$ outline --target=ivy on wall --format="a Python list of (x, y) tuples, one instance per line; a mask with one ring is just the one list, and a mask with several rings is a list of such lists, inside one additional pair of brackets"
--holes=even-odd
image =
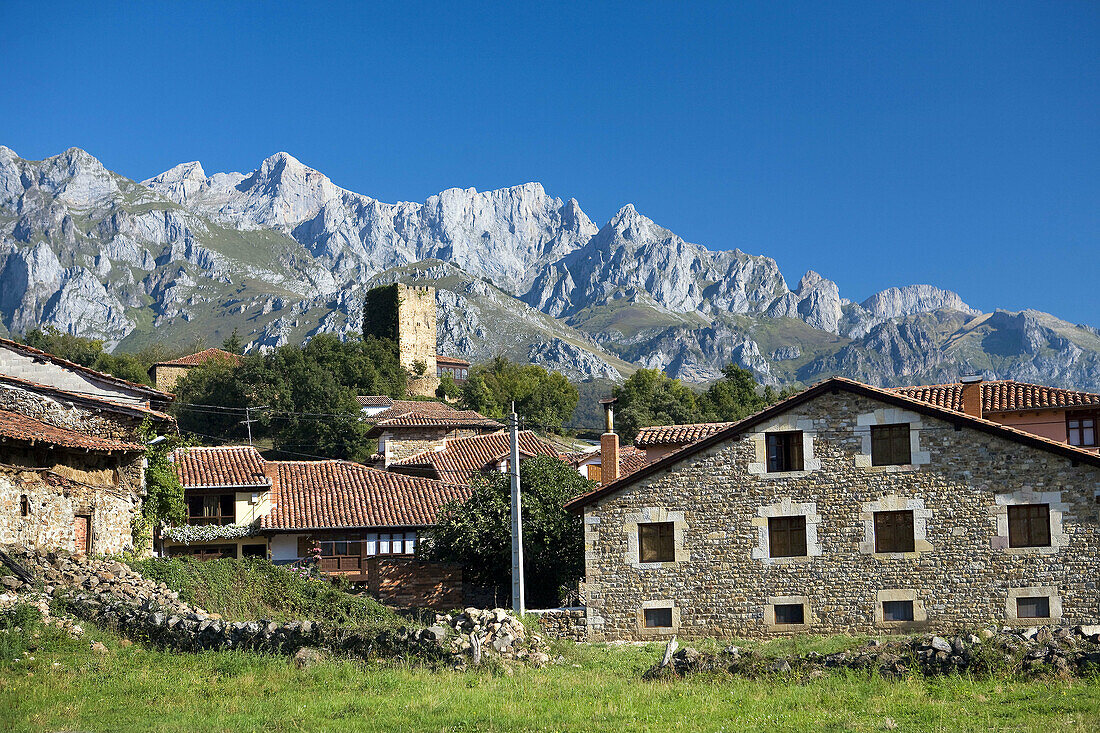
[(366, 294), (364, 299), (363, 324), (364, 337), (373, 337), (394, 341), (398, 340), (399, 322), (399, 311), (400, 299), (398, 285), (392, 284), (371, 289)]

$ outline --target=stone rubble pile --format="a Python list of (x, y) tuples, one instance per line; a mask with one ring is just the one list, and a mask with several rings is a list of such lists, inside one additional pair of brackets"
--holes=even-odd
[(832, 670), (877, 672), (885, 677), (897, 678), (909, 675), (936, 676), (964, 673), (980, 676), (1011, 674), (1026, 676), (1085, 676), (1100, 673), (1100, 626), (983, 629), (979, 634), (966, 633), (953, 636), (929, 636), (896, 638), (888, 641), (872, 640), (862, 647), (825, 655), (813, 652), (783, 657), (770, 657), (732, 646), (715, 655), (687, 647), (668, 655), (643, 674), (646, 679), (682, 676), (698, 672), (723, 672), (749, 678), (783, 675), (814, 678)]
[(437, 617), (437, 625), (430, 628), (398, 628), (371, 634), (349, 629), (332, 628), (307, 620), (276, 622), (265, 619), (233, 622), (180, 600), (179, 594), (114, 560), (55, 553), (40, 553), (20, 548), (6, 548), (9, 555), (36, 579), (28, 584), (13, 575), (0, 577), (7, 604), (34, 602), (48, 615), (51, 597), (75, 616), (157, 646), (185, 651), (220, 649), (243, 649), (293, 655), (306, 648), (322, 656), (332, 653), (361, 657), (408, 657), (430, 662), (448, 663), (457, 668), (480, 663), (484, 657), (497, 657), (539, 666), (549, 661), (542, 638), (535, 634), (529, 637), (520, 621), (499, 608), (488, 612), (470, 608), (459, 614)]
[(461, 667), (467, 658), (477, 663), (485, 656), (497, 656), (503, 660), (519, 660), (534, 666), (543, 666), (551, 661), (548, 645), (540, 634), (534, 633), (529, 634), (521, 621), (508, 610), (499, 608), (485, 610), (470, 607), (453, 614), (436, 614), (436, 625), (431, 628), (445, 633), (456, 666)]

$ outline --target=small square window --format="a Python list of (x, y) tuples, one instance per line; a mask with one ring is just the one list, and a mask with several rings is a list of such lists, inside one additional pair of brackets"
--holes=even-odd
[(675, 562), (674, 533), (674, 522), (656, 522), (654, 523), (642, 523), (638, 525), (639, 549), (639, 561), (643, 563), (670, 562)]
[(882, 601), (883, 621), (890, 622), (914, 621), (914, 602), (910, 600), (897, 600), (893, 601)]
[(1067, 435), (1069, 444), (1076, 446), (1093, 447), (1098, 445), (1097, 421), (1094, 415), (1078, 415), (1071, 417), (1067, 417)]
[(1038, 597), (1021, 597), (1017, 598), (1017, 618), (1050, 618), (1049, 598), (1045, 596)]
[(908, 423), (871, 426), (872, 466), (895, 465), (909, 465), (912, 461), (911, 454), (910, 427)]
[(768, 519), (769, 548), (771, 557), (803, 557), (807, 555), (806, 527), (806, 518), (803, 514), (798, 516), (773, 517)]
[(672, 621), (672, 607), (666, 607), (664, 608), (654, 608), (644, 609), (644, 623), (646, 628), (671, 628), (673, 624)]
[(913, 510), (903, 511), (886, 511), (874, 513), (875, 544), (875, 553), (908, 552), (913, 552), (915, 548), (914, 523)]
[(1050, 520), (1049, 503), (1008, 506), (1009, 547), (1043, 547), (1050, 546)]
[(767, 473), (782, 472), (802, 471), (804, 467), (803, 446), (803, 435), (802, 431), (766, 433), (767, 467)]
[(796, 625), (805, 623), (805, 608), (803, 604), (797, 603), (795, 604), (778, 604), (774, 605), (775, 625)]

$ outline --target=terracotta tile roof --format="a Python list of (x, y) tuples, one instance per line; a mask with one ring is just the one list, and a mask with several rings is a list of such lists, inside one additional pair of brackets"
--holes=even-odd
[(11, 440), (33, 444), (41, 443), (60, 447), (103, 452), (111, 452), (115, 451), (132, 452), (142, 451), (144, 447), (139, 444), (120, 441), (88, 435), (72, 430), (52, 426), (33, 418), (17, 413), (0, 409), (0, 442)]
[(436, 416), (449, 415), (458, 412), (455, 408), (443, 402), (424, 400), (391, 400), (392, 404), (389, 408), (371, 417), (371, 421), (380, 421), (399, 417), (414, 412), (421, 415), (429, 415)]
[(389, 408), (394, 404), (394, 400), (390, 397), (383, 395), (358, 395), (357, 400), (362, 407), (384, 407)]
[(295, 530), (332, 528), (419, 527), (433, 524), (438, 510), (450, 501), (464, 501), (471, 494), (468, 488), (429, 479), (381, 471), (358, 464), (333, 460), (311, 462), (272, 462), (277, 469), (272, 512), (261, 520), (261, 528), (271, 530)]
[(716, 423), (703, 423), (644, 427), (639, 430), (634, 441), (635, 446), (644, 448), (649, 446), (668, 445), (685, 445), (699, 441), (733, 424), (728, 422), (718, 422)]
[(118, 401), (87, 393), (80, 393), (0, 373), (0, 383), (7, 384), (32, 392), (46, 395), (68, 401), (81, 403), (104, 409), (143, 416), (148, 416), (159, 421), (174, 421), (171, 415), (148, 407), (146, 403)]
[(620, 456), (619, 473), (620, 477), (626, 476), (642, 468), (647, 465), (647, 460), (645, 451), (631, 446), (624, 446), (620, 448)]
[(436, 355), (436, 361), (437, 365), (441, 365), (449, 367), (457, 367), (461, 368), (464, 367), (468, 368), (471, 363), (460, 358), (440, 355)]
[(209, 348), (199, 352), (171, 360), (154, 364), (154, 366), (196, 366), (201, 365), (213, 360), (223, 361), (239, 365), (243, 360), (242, 356), (217, 348)]
[(45, 360), (67, 369), (81, 373), (98, 381), (127, 388), (155, 400), (168, 402), (174, 399), (174, 395), (157, 390), (147, 385), (132, 382), (61, 358), (36, 348), (7, 339), (0, 338), (0, 346), (41, 360)]
[(698, 442), (684, 447), (606, 485), (570, 500), (564, 507), (571, 511), (580, 512), (585, 506), (603, 497), (617, 492), (643, 478), (671, 468), (680, 461), (727, 440), (738, 439), (743, 432), (826, 392), (842, 390), (880, 400), (886, 403), (907, 408), (962, 426), (968, 427), (1018, 443), (1048, 451), (1087, 465), (1100, 466), (1100, 455), (1087, 450), (1011, 427), (988, 419), (973, 417), (960, 411), (934, 404), (908, 395), (896, 388), (879, 388), (841, 377), (832, 377), (816, 384), (753, 415), (749, 416)]
[(215, 487), (269, 487), (272, 481), (265, 476), (265, 461), (255, 448), (248, 446), (222, 446), (218, 447), (203, 447), (181, 448), (174, 451), (173, 456), (178, 477), (184, 488)]
[[(983, 414), (1016, 411), (1075, 407), (1100, 406), (1100, 394), (1007, 380), (981, 382)], [(962, 383), (904, 387), (891, 390), (907, 397), (947, 409), (962, 412)]]
[(369, 421), (375, 425), (368, 433), (368, 437), (377, 437), (387, 430), (395, 428), (438, 427), (455, 428), (465, 427), (497, 430), (505, 427), (501, 423), (472, 410), (458, 410), (446, 403), (429, 401), (394, 400), (392, 406), (370, 417)]
[[(467, 486), (472, 477), (508, 456), (510, 452), (509, 434), (505, 430), (484, 435), (449, 439), (441, 450), (431, 449), (395, 462), (390, 466), (412, 466), (432, 469), (440, 479)], [(522, 456), (535, 456), (542, 455), (560, 458), (560, 454), (549, 444), (530, 431), (519, 431), (519, 449)]]

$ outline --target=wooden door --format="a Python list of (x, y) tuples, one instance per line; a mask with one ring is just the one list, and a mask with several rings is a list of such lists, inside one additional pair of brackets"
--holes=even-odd
[(77, 554), (91, 554), (91, 519), (90, 515), (74, 515), (74, 552)]

